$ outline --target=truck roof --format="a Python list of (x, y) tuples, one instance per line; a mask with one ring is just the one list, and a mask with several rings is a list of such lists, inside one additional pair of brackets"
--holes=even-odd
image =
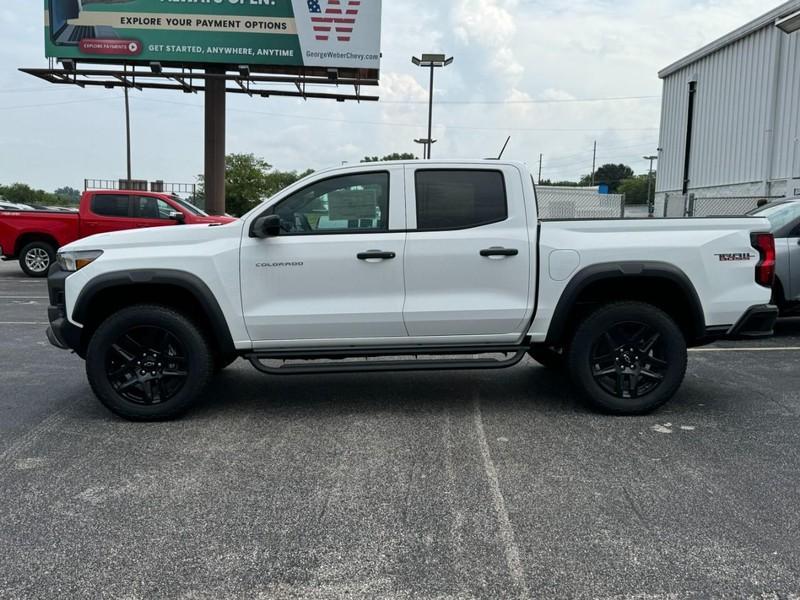
[(470, 165), (483, 167), (490, 166), (512, 166), (526, 170), (529, 168), (525, 162), (505, 159), (498, 160), (492, 159), (432, 159), (430, 160), (418, 159), (414, 160), (380, 161), (378, 162), (356, 163), (334, 166), (321, 169), (311, 174), (315, 176), (322, 174), (357, 170), (365, 167), (386, 166), (411, 165), (456, 165), (461, 166)]

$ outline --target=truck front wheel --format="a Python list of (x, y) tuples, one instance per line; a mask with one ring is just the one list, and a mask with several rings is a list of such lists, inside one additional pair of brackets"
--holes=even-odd
[(24, 273), (30, 277), (42, 278), (47, 276), (50, 267), (55, 260), (55, 250), (51, 244), (41, 241), (37, 241), (28, 244), (23, 247), (19, 255), (19, 264)]
[(654, 306), (637, 302), (624, 302), (605, 306), (597, 310), (580, 323), (571, 342), (568, 357), (568, 366), (579, 389), (593, 407), (607, 413), (622, 415), (638, 415), (650, 413), (670, 400), (683, 382), (687, 365), (687, 346), (683, 333), (671, 317)]
[(213, 374), (214, 360), (205, 337), (195, 324), (174, 310), (156, 305), (138, 305), (126, 308), (112, 315), (99, 326), (91, 338), (87, 351), (86, 366), (87, 376), (94, 392), (103, 405), (116, 415), (132, 421), (154, 421), (171, 419), (182, 415), (197, 401)]

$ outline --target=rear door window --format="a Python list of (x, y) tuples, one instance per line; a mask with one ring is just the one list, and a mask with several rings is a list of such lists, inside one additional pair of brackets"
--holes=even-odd
[(132, 217), (131, 206), (131, 199), (129, 195), (117, 194), (97, 194), (92, 197), (91, 206), (91, 211), (95, 214), (100, 216), (124, 218)]
[(474, 228), (503, 221), (508, 218), (507, 198), (504, 178), (502, 172), (485, 170), (418, 170), (415, 182), (416, 189), (417, 229), (421, 231), (452, 230)]

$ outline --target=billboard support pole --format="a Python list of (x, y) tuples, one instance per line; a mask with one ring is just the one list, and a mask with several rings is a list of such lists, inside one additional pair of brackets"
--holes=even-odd
[(131, 141), (130, 111), (129, 100), (129, 88), (126, 84), (124, 88), (125, 107), (126, 127), (126, 139), (127, 161), (127, 177), (128, 187), (130, 187), (132, 179)]
[[(224, 78), (210, 78), (206, 80), (205, 95), (205, 167), (204, 171), (206, 206), (206, 211), (212, 215), (221, 215), (226, 213), (225, 185), (226, 117), (226, 82)], [(207, 74), (224, 74), (224, 70), (219, 68), (207, 68)]]

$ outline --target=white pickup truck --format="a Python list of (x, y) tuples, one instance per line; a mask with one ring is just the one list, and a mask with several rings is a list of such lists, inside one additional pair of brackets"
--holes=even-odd
[(776, 260), (768, 221), (759, 218), (539, 221), (534, 182), (526, 165), (503, 161), (380, 162), (319, 172), (287, 188), (236, 222), (101, 234), (62, 247), (49, 276), (51, 343), (84, 357), (89, 381), (99, 400), (114, 413), (134, 421), (176, 418), (191, 406), (214, 374), (241, 356), (269, 375), (401, 370), (491, 369), (515, 366), (529, 355), (546, 366), (561, 369), (594, 408), (616, 414), (642, 414), (659, 407), (674, 395), (685, 375), (688, 348), (724, 338), (770, 335), (778, 312), (769, 304)]

